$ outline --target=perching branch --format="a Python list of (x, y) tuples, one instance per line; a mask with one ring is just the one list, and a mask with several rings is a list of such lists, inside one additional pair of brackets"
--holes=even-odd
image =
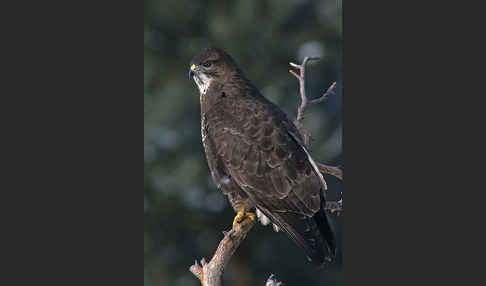
[(203, 257), (200, 266), (196, 259), (195, 264), (190, 267), (190, 271), (201, 281), (202, 286), (221, 286), (221, 279), (223, 271), (233, 254), (239, 246), (255, 223), (253, 220), (247, 218), (233, 227), (229, 232), (223, 232), (224, 236), (210, 262), (208, 264)]

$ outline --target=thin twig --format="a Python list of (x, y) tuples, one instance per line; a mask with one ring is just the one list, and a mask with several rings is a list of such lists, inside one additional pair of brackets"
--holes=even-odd
[(327, 201), (324, 209), (332, 213), (336, 212), (339, 213), (343, 211), (343, 200), (341, 199), (338, 201)]
[(343, 171), (340, 167), (336, 166), (332, 166), (326, 165), (322, 163), (316, 162), (320, 172), (324, 174), (328, 174), (333, 176), (341, 180), (343, 180)]
[(298, 65), (294, 63), (290, 62), (289, 64), (293, 67), (299, 69), (301, 75), (297, 75), (294, 71), (290, 70), (288, 71), (296, 77), (299, 81), (301, 100), (301, 104), (298, 109), (297, 121), (302, 121), (304, 113), (304, 111), (307, 105), (308, 101), (307, 97), (305, 93), (305, 67), (308, 61), (317, 60), (321, 59), (318, 57), (305, 57), (301, 65)]
[[(311, 100), (310, 101), (306, 95), (305, 88), (305, 68), (308, 61), (315, 60), (319, 60), (319, 57), (305, 57), (301, 65), (296, 64), (291, 62), (289, 64), (293, 67), (299, 70), (299, 74), (295, 73), (292, 69), (288, 71), (299, 80), (299, 88), (301, 100), (301, 104), (298, 108), (298, 112), (294, 124), (302, 136), (304, 141), (304, 145), (308, 148), (310, 144), (310, 140), (311, 136), (310, 132), (303, 126), (302, 121), (304, 118), (304, 112), (306, 108), (311, 105), (320, 103), (327, 99), (331, 94), (335, 93), (336, 82), (333, 82), (324, 94), (318, 98)], [(326, 174), (332, 175), (336, 177), (341, 180), (343, 180), (343, 171), (338, 167), (330, 166), (320, 163), (316, 162), (318, 166), (321, 173)]]
[(335, 85), (336, 87), (336, 82), (333, 82), (333, 83), (322, 96), (316, 99), (310, 101), (309, 104), (310, 105), (316, 104), (321, 102), (328, 98), (328, 97), (331, 93), (335, 93), (334, 91)]
[(284, 284), (278, 280), (276, 278), (274, 274), (271, 274), (269, 278), (267, 280), (265, 286), (281, 286)]
[(305, 68), (308, 61), (315, 60), (319, 60), (319, 57), (305, 57), (301, 65), (296, 64), (291, 62), (289, 64), (293, 67), (299, 69), (299, 74), (295, 73), (292, 69), (288, 71), (299, 80), (299, 88), (301, 100), (301, 104), (298, 108), (298, 111), (296, 119), (294, 123), (303, 137), (304, 139), (304, 144), (308, 147), (310, 143), (310, 133), (303, 127), (302, 121), (304, 118), (304, 112), (307, 106), (319, 103), (327, 99), (330, 94), (335, 93), (334, 91), (336, 84), (336, 82), (333, 83), (321, 97), (314, 99), (309, 101), (305, 91)]

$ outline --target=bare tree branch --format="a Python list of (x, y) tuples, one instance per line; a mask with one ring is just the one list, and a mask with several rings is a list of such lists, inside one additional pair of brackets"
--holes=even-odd
[(337, 212), (338, 214), (343, 211), (343, 200), (341, 199), (338, 201), (326, 201), (325, 210), (326, 210), (332, 213)]
[(195, 264), (191, 266), (189, 270), (201, 281), (202, 286), (221, 286), (221, 280), (222, 274), (231, 257), (244, 239), (255, 223), (255, 221), (247, 218), (233, 227), (229, 232), (224, 232), (224, 238), (220, 243), (210, 262), (208, 264), (203, 257), (200, 266), (196, 260)]
[(268, 278), (266, 283), (265, 286), (281, 286), (283, 285), (282, 282), (281, 282), (276, 279), (274, 274), (271, 274), (269, 278)]
[(305, 68), (308, 61), (317, 60), (321, 59), (318, 57), (305, 57), (301, 65), (296, 64), (291, 62), (289, 64), (293, 67), (299, 69), (299, 74), (295, 73), (292, 69), (288, 71), (297, 78), (299, 82), (299, 88), (301, 100), (301, 104), (298, 108), (298, 111), (296, 119), (294, 123), (301, 133), (304, 138), (304, 143), (308, 148), (310, 141), (310, 134), (304, 127), (302, 123), (304, 116), (304, 112), (307, 106), (319, 103), (323, 101), (328, 98), (331, 93), (335, 93), (334, 90), (336, 83), (335, 81), (322, 96), (316, 99), (309, 101), (305, 91)]
[(337, 178), (341, 180), (343, 180), (343, 172), (341, 168), (337, 166), (332, 166), (326, 165), (322, 163), (316, 162), (320, 172), (324, 174), (327, 174), (332, 175)]
[[(311, 136), (310, 132), (303, 126), (302, 121), (304, 118), (304, 112), (307, 106), (320, 103), (327, 99), (329, 95), (335, 93), (336, 82), (332, 83), (325, 93), (320, 97), (309, 101), (305, 91), (305, 68), (308, 61), (317, 60), (321, 59), (318, 57), (305, 57), (301, 65), (296, 64), (291, 62), (289, 64), (293, 67), (299, 70), (299, 74), (295, 73), (292, 69), (288, 71), (297, 78), (299, 82), (299, 88), (301, 100), (301, 104), (298, 108), (298, 112), (294, 124), (297, 128), (301, 134), (304, 140), (304, 145), (308, 148), (310, 144), (310, 140)], [(318, 166), (321, 173), (326, 174), (332, 175), (336, 177), (341, 180), (343, 180), (343, 171), (338, 167), (330, 166), (320, 163), (316, 162)]]

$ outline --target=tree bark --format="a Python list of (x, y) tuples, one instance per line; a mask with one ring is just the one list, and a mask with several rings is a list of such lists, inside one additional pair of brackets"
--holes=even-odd
[(208, 264), (203, 257), (200, 266), (196, 259), (195, 264), (190, 267), (190, 271), (201, 281), (202, 286), (221, 286), (222, 274), (225, 268), (233, 254), (239, 246), (255, 223), (255, 221), (247, 218), (233, 227), (230, 231), (224, 232), (224, 238), (220, 243), (210, 262)]

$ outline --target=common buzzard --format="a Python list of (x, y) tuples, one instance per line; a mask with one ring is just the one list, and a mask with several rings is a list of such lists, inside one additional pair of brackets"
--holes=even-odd
[(310, 260), (319, 265), (331, 261), (335, 255), (336, 249), (334, 234), (324, 209), (326, 184), (315, 163), (304, 146), (299, 132), (282, 110), (265, 98), (247, 78), (230, 55), (219, 49), (211, 48), (203, 51), (191, 60), (189, 75), (196, 83), (200, 93), (202, 140), (212, 177), (217, 186), (228, 198), (236, 214), (233, 225), (247, 218), (254, 219), (256, 215), (263, 225), (272, 223), (275, 230), (284, 230), (294, 242), (304, 250)]

